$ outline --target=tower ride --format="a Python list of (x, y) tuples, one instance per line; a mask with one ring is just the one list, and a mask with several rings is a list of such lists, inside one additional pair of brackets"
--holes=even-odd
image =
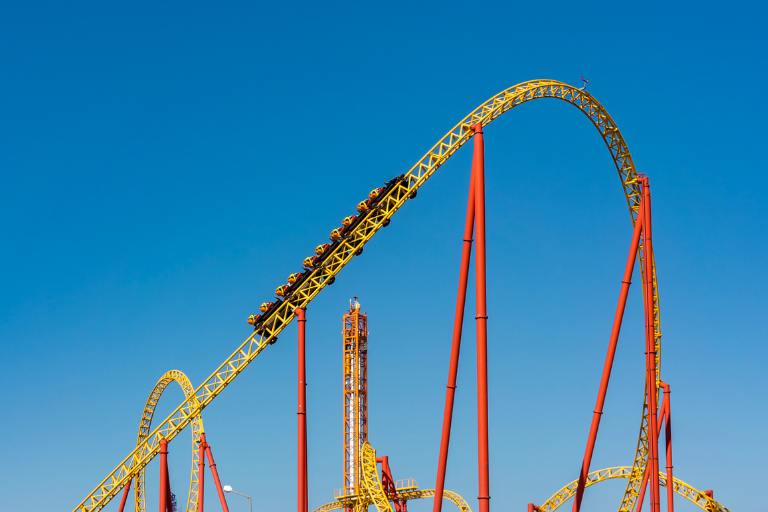
[(344, 415), (343, 424), (344, 496), (359, 495), (362, 489), (362, 483), (360, 470), (362, 446), (368, 441), (368, 403), (367, 380), (367, 348), (368, 340), (367, 315), (360, 311), (360, 304), (356, 297), (350, 301), (349, 311), (344, 314), (342, 334), (343, 344), (343, 399)]
[[(408, 500), (431, 498), (435, 496), (435, 489), (419, 489), (413, 479), (395, 481), (387, 456), (378, 456), (368, 440), (368, 389), (367, 366), (368, 332), (367, 315), (362, 312), (358, 297), (350, 300), (348, 311), (344, 313), (342, 322), (343, 386), (343, 488), (335, 494), (336, 500), (319, 507), (314, 512), (326, 512), (343, 508), (347, 512), (367, 512), (372, 505), (379, 511), (407, 512)], [(458, 493), (446, 490), (442, 493), (446, 500), (452, 503), (462, 512), (471, 512), (469, 505)], [(381, 469), (379, 474), (377, 463)]]

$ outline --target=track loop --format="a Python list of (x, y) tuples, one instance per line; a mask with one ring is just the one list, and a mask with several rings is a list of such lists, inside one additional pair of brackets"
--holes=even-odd
[[(187, 399), (194, 396), (194, 388), (188, 378), (182, 371), (173, 369), (167, 372), (159, 379), (153, 388), (145, 404), (139, 426), (137, 440), (137, 447), (142, 445), (149, 434), (156, 407), (162, 395), (170, 384), (175, 382), (179, 385)], [(198, 494), (198, 475), (197, 468), (199, 460), (199, 453), (198, 449), (201, 435), (204, 431), (202, 418), (199, 413), (192, 421), (191, 427), (192, 431), (192, 463), (186, 510), (188, 512), (197, 512)], [(145, 486), (145, 472), (143, 468), (137, 475), (134, 491), (136, 512), (146, 512)]]
[[(675, 493), (683, 497), (705, 512), (731, 512), (727, 508), (703, 492), (691, 486), (678, 478), (673, 478), (673, 489)], [(586, 488), (613, 479), (629, 479), (632, 474), (632, 468), (627, 466), (620, 466), (606, 468), (590, 472), (586, 482)], [(574, 480), (564, 486), (547, 499), (539, 508), (543, 512), (553, 512), (576, 495), (578, 480)], [(659, 472), (661, 485), (666, 487), (667, 483), (666, 473)]]

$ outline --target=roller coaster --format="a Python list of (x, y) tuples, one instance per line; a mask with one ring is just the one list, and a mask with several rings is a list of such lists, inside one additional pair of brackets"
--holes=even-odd
[[(478, 511), (490, 511), (487, 372), (487, 344), (484, 145), (484, 129), (508, 111), (533, 100), (556, 99), (578, 108), (593, 124), (610, 153), (628, 207), (631, 229), (630, 245), (584, 454), (577, 477), (539, 504), (528, 503), (528, 512), (552, 512), (572, 500), (572, 512), (579, 512), (585, 489), (607, 480), (626, 479), (625, 489), (617, 508), (619, 512), (640, 512), (646, 499), (651, 512), (661, 512), (661, 487), (666, 488), (666, 511), (673, 512), (676, 494), (705, 511), (728, 512), (727, 508), (714, 499), (712, 491), (696, 489), (673, 475), (672, 452), (672, 416), (670, 388), (661, 371), (662, 334), (657, 274), (653, 250), (650, 179), (638, 173), (625, 140), (608, 111), (587, 91), (558, 81), (543, 79), (520, 83), (491, 97), (463, 118), (406, 171), (374, 190), (356, 206), (357, 213), (345, 217), (339, 227), (331, 230), (329, 242), (318, 245), (313, 255), (303, 259), (303, 266), (275, 290), (275, 300), (265, 301), (247, 321), (254, 328), (197, 388), (180, 371), (172, 370), (161, 377), (151, 392), (140, 421), (136, 445), (72, 510), (76, 512), (98, 512), (122, 492), (121, 512), (133, 483), (136, 512), (146, 510), (144, 469), (155, 457), (160, 459), (160, 512), (171, 511), (167, 463), (168, 444), (188, 426), (192, 432), (192, 467), (186, 512), (203, 512), (203, 474), (207, 458), (224, 511), (228, 510), (213, 458), (203, 430), (202, 413), (278, 336), (296, 318), (299, 322), (297, 512), (307, 512), (306, 415), (304, 344), (305, 310), (312, 301), (365, 246), (418, 191), (461, 147), (473, 140), (473, 155), (448, 374), (435, 489), (418, 489), (413, 481), (395, 482), (386, 457), (379, 457), (366, 438), (360, 446), (358, 489), (318, 508), (316, 512), (339, 509), (357, 512), (373, 507), (379, 512), (404, 512), (410, 499), (433, 499), (433, 512), (441, 512), (444, 499), (462, 511), (472, 510), (463, 498), (444, 488), (448, 457), (459, 356), (471, 258), (475, 265), (475, 312), (477, 373)], [(641, 277), (645, 334), (645, 379), (638, 436), (631, 465), (591, 470), (591, 463), (635, 264)], [(172, 381), (181, 385), (185, 399), (159, 424), (152, 426), (155, 407), (162, 393)], [(663, 434), (665, 468), (660, 468), (659, 443)]]

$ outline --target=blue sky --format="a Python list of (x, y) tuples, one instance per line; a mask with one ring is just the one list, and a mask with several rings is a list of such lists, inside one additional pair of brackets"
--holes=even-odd
[[(767, 450), (763, 441), (767, 412), (766, 284), (765, 130), (763, 9), (746, 3), (711, 9), (701, 5), (452, 4), (300, 5), (179, 2), (130, 4), (26, 2), (3, 6), (0, 18), (1, 191), (0, 326), (4, 462), (0, 467), (0, 493), (3, 510), (71, 509), (131, 447), (143, 403), (156, 378), (169, 368), (181, 368), (197, 384), (249, 333), (245, 320), (370, 189), (405, 170), (458, 119), (493, 93), (526, 79), (550, 77), (578, 84), (581, 75), (621, 126), (639, 168), (651, 176), (664, 335), (663, 373), (673, 390), (676, 473), (698, 488), (712, 488), (731, 510), (757, 510)], [(487, 149), (491, 420), (491, 491), (493, 508), (522, 509), (528, 501), (539, 502), (577, 474), (630, 235), (625, 204), (609, 156), (587, 119), (565, 103), (541, 101), (518, 108), (485, 130)], [(433, 486), (470, 155), (459, 152), (308, 310), (310, 507), (330, 500), (341, 483), (340, 321), (350, 295), (358, 295), (370, 318), (370, 439), (379, 452), (389, 454), (397, 478), (414, 477), (423, 487)], [(295, 498), (295, 327), (291, 327), (205, 413), (206, 426), (224, 481), (256, 497), (257, 511), (292, 508)], [(631, 463), (642, 397), (642, 323), (638, 287), (631, 296), (593, 468)], [(475, 499), (473, 329), (467, 325), (447, 486)], [(171, 443), (172, 483), (182, 502), (186, 497), (189, 433)], [(616, 481), (586, 494), (588, 508), (614, 507), (624, 487)], [(174, 389), (161, 401), (159, 415), (171, 411), (181, 394)], [(156, 467), (149, 469), (150, 507), (155, 507)], [(246, 503), (232, 499), (232, 512), (246, 511)]]

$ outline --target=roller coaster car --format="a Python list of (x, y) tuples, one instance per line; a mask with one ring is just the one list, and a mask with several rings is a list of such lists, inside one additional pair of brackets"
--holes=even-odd
[(376, 199), (380, 200), (384, 196), (388, 193), (394, 188), (405, 180), (405, 176), (406, 175), (402, 174), (386, 182), (384, 186), (375, 190), (380, 192), (376, 195)]
[(319, 245), (315, 248), (315, 256), (310, 256), (304, 259), (303, 262), (304, 266), (309, 269), (313, 269), (319, 267), (322, 262), (327, 256), (330, 252), (332, 245), (327, 243)]
[(360, 213), (364, 213), (368, 211), (370, 209), (371, 205), (371, 200), (369, 199), (365, 199), (367, 200), (360, 201), (357, 206), (357, 211)]
[[(259, 309), (262, 314), (255, 315), (251, 315), (248, 320), (249, 324), (253, 318), (254, 323), (252, 324), (257, 332), (262, 333), (263, 329), (265, 328), (264, 323), (277, 308), (282, 304), (282, 300), (275, 301), (262, 303)], [(274, 319), (272, 319), (272, 324), (274, 324)], [(269, 343), (275, 343), (273, 341)]]
[(336, 228), (331, 231), (330, 235), (330, 239), (334, 241), (337, 241), (341, 239), (344, 233), (345, 229), (343, 227), (341, 228)]
[(287, 293), (289, 289), (289, 285), (281, 285), (276, 288), (275, 293), (277, 296), (284, 297)]
[(392, 188), (398, 184), (399, 184), (404, 181), (406, 175), (402, 174), (393, 178), (386, 182), (383, 188), (385, 192), (389, 192)]
[(375, 189), (374, 189), (369, 192), (369, 196), (368, 196), (370, 200), (375, 200), (381, 195), (385, 188), (386, 187), (379, 187)]
[(298, 289), (303, 282), (309, 274), (308, 270), (301, 272), (296, 272), (289, 275), (288, 280), (288, 285), (281, 288), (288, 288), (283, 291), (286, 296), (291, 294), (297, 289)]
[(347, 228), (354, 223), (357, 218), (357, 215), (351, 215), (346, 217), (345, 217), (342, 222), (342, 226), (346, 228)]

